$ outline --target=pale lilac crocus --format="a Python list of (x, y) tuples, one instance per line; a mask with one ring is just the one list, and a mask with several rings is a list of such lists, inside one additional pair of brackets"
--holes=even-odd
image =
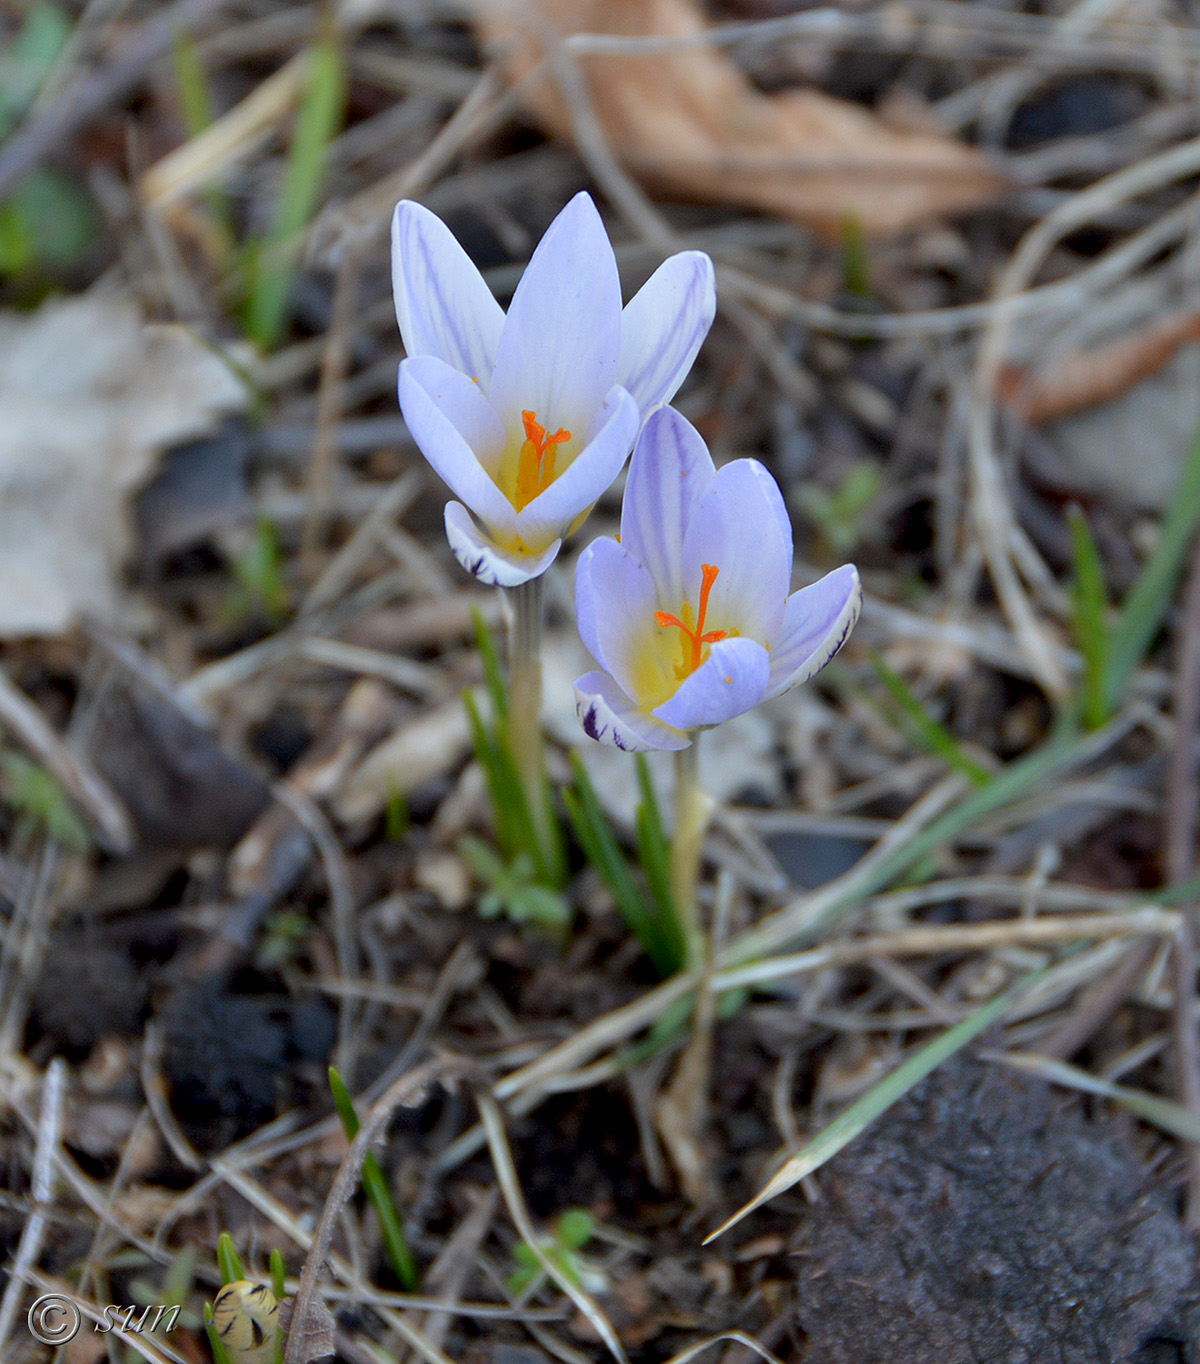
[(665, 261), (623, 310), (616, 261), (598, 212), (587, 193), (579, 193), (556, 217), (531, 257), (506, 315), (459, 243), (437, 217), (417, 203), (403, 200), (396, 208), (392, 232), (393, 281), (398, 322), (408, 357), (399, 366), (399, 397), (406, 423), (421, 452), (459, 500), (445, 506), (448, 541), (460, 563), (483, 582), (512, 588), (541, 574), (623, 467), (645, 413), (674, 396), (697, 353), (716, 311), (712, 263), (702, 252), (682, 252)]
[(602, 670), (587, 673), (575, 683), (578, 715), (593, 739), (628, 750), (686, 749), (694, 732), (717, 725), (814, 676), (840, 648), (860, 613), (861, 592), (857, 570), (848, 564), (789, 596), (792, 567), (792, 529), (779, 488), (767, 470), (754, 459), (738, 459), (717, 470), (700, 435), (681, 415), (667, 407), (648, 418), (632, 458), (622, 509), (620, 539), (599, 538), (584, 551), (577, 568), (576, 605), (580, 635)]

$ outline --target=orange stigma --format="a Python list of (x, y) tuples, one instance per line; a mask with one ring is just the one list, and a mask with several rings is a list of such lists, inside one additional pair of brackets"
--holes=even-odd
[[(685, 601), (682, 610), (683, 619), (661, 611), (655, 611), (655, 619), (660, 626), (676, 626), (684, 633), (683, 662), (675, 668), (677, 679), (682, 680), (696, 670), (703, 660), (703, 646), (726, 638), (730, 632), (724, 630), (704, 631), (708, 602), (712, 587), (719, 573), (719, 569), (716, 565), (702, 564), (702, 583), (699, 601), (698, 616), (693, 626), (691, 604)], [(690, 657), (689, 661), (688, 641), (690, 641)]]
[(517, 511), (521, 510), (550, 485), (555, 476), (556, 446), (571, 440), (571, 432), (562, 428), (551, 434), (536, 420), (536, 412), (526, 410), (522, 414), (526, 438), (520, 450), (514, 502)]

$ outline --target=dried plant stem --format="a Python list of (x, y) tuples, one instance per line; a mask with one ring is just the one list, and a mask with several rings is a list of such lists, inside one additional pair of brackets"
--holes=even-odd
[[(1175, 705), (1176, 732), (1168, 780), (1167, 821), (1165, 859), (1168, 881), (1184, 882), (1194, 873), (1197, 818), (1197, 780), (1194, 755), (1197, 733), (1200, 728), (1200, 540), (1196, 540), (1183, 605), (1183, 619), (1176, 670)], [(1195, 919), (1196, 905), (1183, 905), (1180, 930), (1174, 943), (1172, 960), (1174, 981), (1173, 1033), (1179, 1100), (1194, 1113), (1200, 1112), (1200, 1048), (1195, 1019), (1197, 953)], [(1185, 1221), (1192, 1233), (1200, 1229), (1200, 1145), (1191, 1142), (1187, 1149), (1187, 1193)]]
[(681, 921), (688, 946), (689, 961), (696, 962), (703, 954), (696, 899), (697, 886), (703, 840), (715, 805), (699, 781), (699, 731), (692, 731), (691, 744), (675, 753), (675, 823), (670, 852), (670, 883), (673, 902)]
[(66, 1074), (66, 1063), (60, 1058), (54, 1058), (48, 1067), (43, 1086), (31, 1183), (33, 1209), (24, 1226), (0, 1309), (0, 1352), (4, 1349), (13, 1325), (29, 1271), (36, 1265), (48, 1226), (47, 1214), (53, 1194), (53, 1167), (61, 1135)]
[(462, 1072), (463, 1066), (449, 1058), (440, 1058), (428, 1062), (401, 1076), (390, 1086), (372, 1108), (339, 1165), (310, 1244), (294, 1301), (292, 1319), (284, 1354), (284, 1364), (306, 1364), (304, 1345), (306, 1320), (318, 1297), (318, 1285), (342, 1211), (358, 1187), (364, 1155), (382, 1136), (395, 1108), (419, 1103), (431, 1084), (437, 1081), (448, 1082)]
[(552, 846), (546, 802), (542, 729), (542, 678), (541, 655), (543, 610), (543, 582), (540, 575), (508, 591), (513, 613), (509, 645), (509, 694), (508, 737), (512, 755), (526, 798), (540, 848), (548, 849)]

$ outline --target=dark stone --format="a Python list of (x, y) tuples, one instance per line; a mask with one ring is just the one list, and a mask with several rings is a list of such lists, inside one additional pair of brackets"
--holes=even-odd
[(854, 866), (872, 845), (868, 840), (808, 831), (788, 831), (764, 835), (764, 842), (792, 884), (803, 889), (815, 889), (842, 875)]
[(149, 986), (127, 951), (105, 944), (98, 944), (78, 934), (56, 934), (37, 985), (31, 1016), (35, 1026), (67, 1054), (85, 1054), (105, 1035), (140, 1036)]
[(1140, 83), (1128, 77), (1105, 72), (1091, 72), (1072, 76), (1043, 90), (1016, 110), (1008, 131), (1008, 145), (1014, 149), (1024, 149), (1059, 138), (1095, 135), (1113, 129), (1143, 114), (1150, 105), (1149, 97)]
[(92, 760), (129, 809), (142, 842), (182, 848), (228, 846), (238, 841), (270, 799), (269, 786), (255, 773), (224, 750), (217, 739), (159, 689), (127, 673), (106, 690), (100, 704), (92, 745)]
[[(802, 1234), (798, 1318), (810, 1341), (804, 1364), (1130, 1364), (1158, 1336), (1155, 1351), (1171, 1336), (1161, 1329), (1192, 1278), (1193, 1249), (1164, 1192), (1155, 1189), (1114, 1127), (1087, 1119), (1080, 1105), (1039, 1082), (964, 1059), (937, 1071), (833, 1161), (821, 1181), (826, 1195), (811, 1211)], [(1152, 1351), (1143, 1360), (1170, 1358)]]
[(329, 1008), (315, 998), (299, 1001), (283, 995), (246, 995), (225, 993), (218, 981), (207, 980), (175, 991), (159, 1015), (164, 1037), (163, 1067), (170, 1085), (172, 1108), (189, 1134), (201, 1147), (219, 1146), (249, 1133), (273, 1117), (279, 1101), (286, 1098), (296, 1060), (324, 1059), (334, 1039), (335, 1030)]

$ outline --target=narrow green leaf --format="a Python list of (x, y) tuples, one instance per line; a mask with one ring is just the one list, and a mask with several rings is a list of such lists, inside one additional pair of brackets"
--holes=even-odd
[(344, 100), (345, 76), (341, 52), (332, 36), (317, 43), (310, 52), (306, 88), (296, 120), (284, 180), (271, 229), (252, 258), (252, 279), (246, 326), (251, 337), (266, 350), (274, 347), (282, 330), (291, 293), (298, 239), (317, 203), (328, 146), (340, 125)]
[(562, 1249), (568, 1252), (582, 1249), (593, 1236), (595, 1229), (595, 1220), (591, 1213), (582, 1208), (571, 1208), (564, 1211), (557, 1220), (556, 1239)]
[(362, 1165), (362, 1177), (364, 1190), (377, 1215), (386, 1248), (394, 1270), (405, 1291), (414, 1292), (419, 1284), (419, 1270), (405, 1238), (386, 1178), (373, 1152), (367, 1152)]
[[(363, 1188), (378, 1217), (385, 1245), (397, 1276), (407, 1291), (414, 1291), (419, 1281), (417, 1265), (404, 1236), (387, 1181), (374, 1153), (369, 1150), (364, 1157), (361, 1169)], [(352, 1097), (335, 1067), (329, 1066), (328, 1073), (330, 1086), (336, 1108), (348, 1141), (353, 1141), (359, 1130), (360, 1123)]]
[(398, 784), (394, 784), (389, 791), (385, 808), (385, 829), (388, 842), (402, 842), (411, 827), (411, 820), (407, 801), (404, 793)]
[(164, 1277), (161, 1293), (163, 1303), (168, 1306), (184, 1303), (190, 1293), (193, 1281), (196, 1259), (196, 1249), (193, 1243), (185, 1243), (173, 1258)]
[(1033, 1075), (1078, 1091), (1107, 1098), (1120, 1104), (1147, 1122), (1172, 1135), (1191, 1142), (1200, 1142), (1200, 1116), (1178, 1103), (1138, 1090), (1114, 1084), (1067, 1063), (1040, 1054), (1016, 1052), (991, 1054), (988, 1059), (1000, 1061), (1014, 1069)]
[(472, 626), (484, 673), (485, 682), (495, 715), (500, 723), (506, 722), (508, 715), (508, 697), (494, 637), (482, 612), (477, 607), (471, 610)]
[(44, 0), (36, 0), (27, 9), (20, 32), (0, 55), (0, 139), (5, 138), (33, 100), (65, 48), (71, 32), (71, 20), (63, 9)]
[(219, 1234), (217, 1250), (218, 1265), (223, 1285), (245, 1279), (242, 1265), (231, 1236), (226, 1231)]
[(1191, 445), (1180, 480), (1164, 520), (1158, 544), (1126, 598), (1110, 638), (1107, 701), (1110, 713), (1119, 708), (1132, 675), (1144, 659), (1169, 607), (1190, 544), (1200, 521), (1200, 431), (1199, 427)]
[(269, 1261), (273, 1291), (277, 1300), (282, 1300), (286, 1295), (286, 1266), (281, 1252), (277, 1247), (272, 1249)]
[(1101, 560), (1086, 518), (1078, 507), (1072, 506), (1067, 513), (1073, 549), (1073, 578), (1071, 590), (1072, 627), (1075, 640), (1084, 660), (1081, 701), (1083, 722), (1090, 729), (1099, 729), (1108, 719), (1108, 680), (1110, 633), (1107, 617), (1108, 609)]
[(352, 1098), (336, 1068), (332, 1065), (327, 1068), (331, 1093), (347, 1140), (352, 1142), (357, 1134), (360, 1124)]
[(206, 1301), (203, 1307), (206, 1332), (208, 1336), (213, 1357), (214, 1364), (233, 1364), (224, 1345), (217, 1333), (212, 1321), (212, 1306), (211, 1302)]
[(190, 34), (182, 30), (176, 33), (172, 51), (174, 70), (185, 127), (189, 137), (196, 137), (213, 123), (214, 113), (207, 73), (195, 43)]
[(474, 696), (468, 690), (464, 695), (464, 704), (467, 710), (476, 758), (483, 772), (488, 789), (498, 840), (509, 856), (514, 856), (523, 848), (517, 817), (517, 806), (524, 803), (524, 795), (519, 783), (511, 780), (511, 764), (505, 765), (501, 758), (497, 741), (484, 723)]
[(704, 1240), (707, 1244), (771, 1198), (785, 1191), (828, 1161), (940, 1064), (960, 1050), (1000, 1017), (1015, 999), (1046, 974), (1046, 967), (1027, 974), (974, 1013), (913, 1053), (889, 1075), (875, 1085), (788, 1160), (755, 1197)]
[(963, 773), (975, 786), (984, 786), (990, 779), (991, 774), (967, 753), (948, 729), (931, 716), (900, 675), (893, 670), (876, 650), (870, 649), (868, 653), (876, 673), (901, 711), (917, 741), (930, 752), (940, 757), (952, 768)]
[(687, 956), (687, 935), (676, 909), (671, 887), (670, 868), (670, 845), (664, 829), (657, 797), (648, 763), (644, 754), (636, 754), (635, 765), (642, 798), (636, 813), (635, 824), (639, 857), (657, 910), (667, 955), (677, 962), (677, 969), (685, 964)]
[(627, 860), (613, 832), (579, 754), (571, 753), (570, 759), (575, 780), (573, 790), (564, 790), (563, 799), (580, 845), (588, 859), (603, 879), (627, 925), (639, 940), (658, 971), (664, 977), (678, 971), (683, 959), (675, 917), (663, 924), (652, 912), (634, 879)]
[(843, 288), (854, 299), (865, 302), (871, 298), (868, 242), (862, 218), (857, 212), (850, 211), (843, 214), (840, 226), (840, 242)]
[[(1074, 760), (1078, 739), (1067, 714), (1043, 744), (991, 776), (987, 783), (930, 824), (878, 866), (870, 877), (856, 885), (853, 896), (834, 900), (806, 926), (804, 941), (809, 941), (828, 930), (852, 904), (897, 881), (942, 844), (957, 837), (996, 810), (1010, 804), (1029, 789), (1047, 781)], [(728, 954), (728, 965), (740, 964), (756, 958), (777, 946), (768, 925), (741, 934), (735, 949)]]

